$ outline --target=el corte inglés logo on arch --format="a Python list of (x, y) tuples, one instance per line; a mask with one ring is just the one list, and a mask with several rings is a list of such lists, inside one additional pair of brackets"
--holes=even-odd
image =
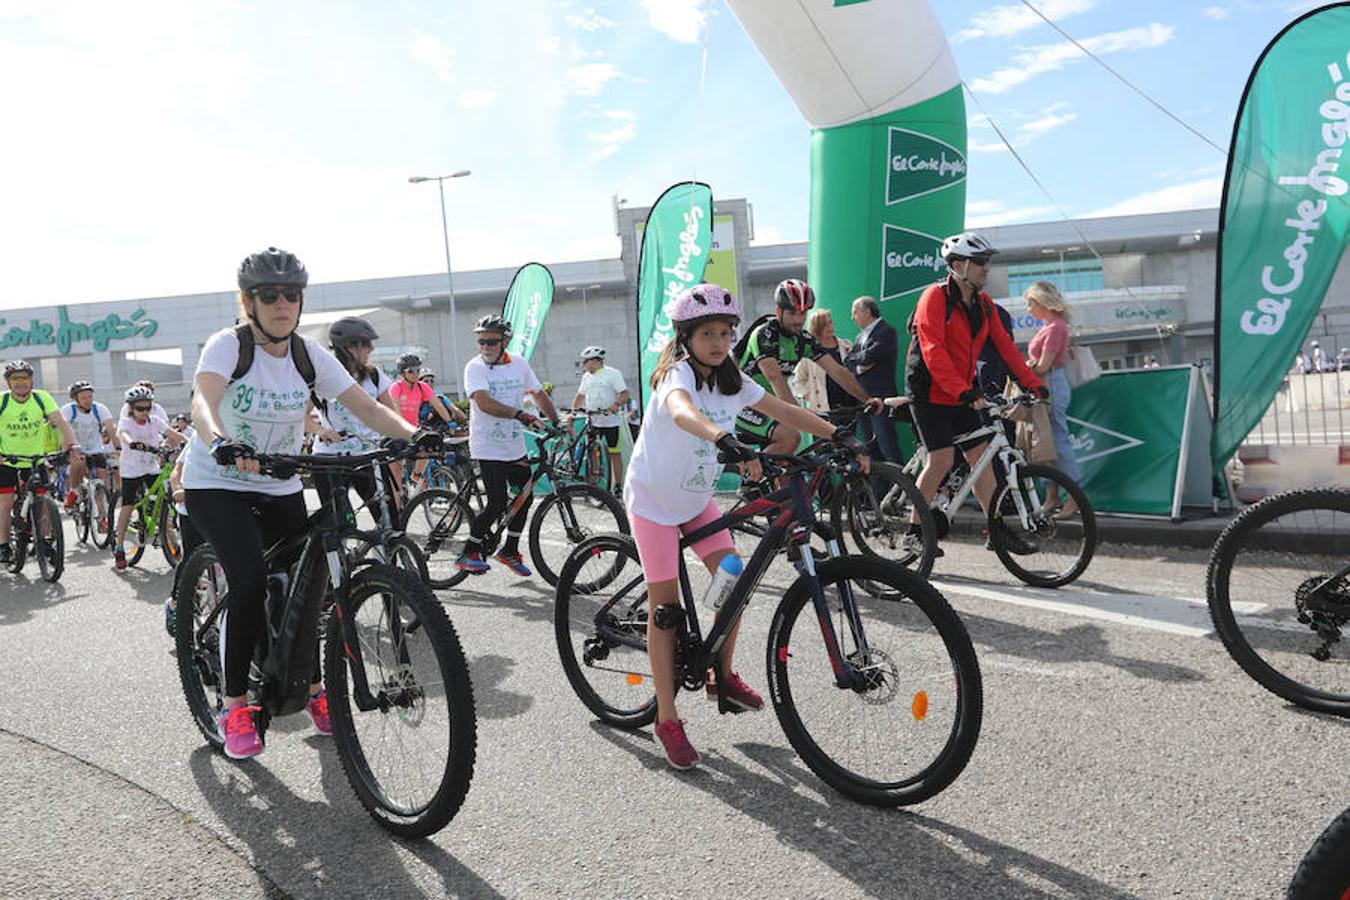
[(918, 231), (888, 224), (883, 226), (882, 282), (879, 300), (883, 302), (918, 292), (939, 279), (947, 267), (940, 256), (941, 238)]
[(967, 167), (965, 155), (949, 144), (919, 132), (893, 126), (888, 129), (888, 148), (886, 190), (886, 206), (914, 199), (961, 183), (966, 179)]

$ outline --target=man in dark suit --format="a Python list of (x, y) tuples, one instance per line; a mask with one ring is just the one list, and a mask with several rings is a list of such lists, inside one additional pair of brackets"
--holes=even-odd
[[(869, 296), (861, 296), (852, 303), (851, 319), (861, 331), (852, 349), (844, 359), (845, 364), (856, 376), (868, 395), (885, 398), (897, 394), (896, 378), (898, 355), (898, 339), (896, 329), (881, 318), (881, 310), (876, 300)], [(877, 454), (884, 460), (903, 465), (903, 459), (895, 429), (895, 424), (886, 410), (879, 414), (866, 416), (861, 421), (865, 440), (875, 437)]]

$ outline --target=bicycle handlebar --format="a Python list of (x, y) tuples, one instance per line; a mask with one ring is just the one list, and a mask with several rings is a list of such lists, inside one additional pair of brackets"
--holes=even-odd
[(37, 454), (20, 454), (0, 453), (0, 458), (6, 462), (27, 463), (31, 464), (41, 461), (54, 465), (63, 465), (69, 460), (69, 450), (63, 450), (58, 452)]

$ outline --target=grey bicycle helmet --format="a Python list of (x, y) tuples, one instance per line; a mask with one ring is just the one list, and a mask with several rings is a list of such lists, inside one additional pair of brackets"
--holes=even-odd
[(304, 265), (294, 254), (274, 247), (270, 247), (266, 250), (252, 254), (243, 260), (238, 271), (238, 283), (240, 288), (246, 290), (265, 285), (292, 286), (303, 287), (307, 286), (308, 274)]
[(370, 323), (360, 317), (342, 317), (331, 324), (328, 333), (330, 344), (335, 347), (351, 343), (375, 341), (380, 337)]
[(422, 361), (420, 357), (415, 354), (409, 353), (398, 356), (396, 363), (396, 368), (401, 372), (410, 369), (416, 369), (420, 368)]
[(81, 392), (87, 390), (92, 391), (93, 387), (92, 383), (86, 380), (77, 380), (70, 385), (68, 393), (72, 401)]
[(473, 330), (475, 333), (496, 332), (508, 337), (513, 333), (511, 323), (499, 315), (485, 315), (477, 321)]

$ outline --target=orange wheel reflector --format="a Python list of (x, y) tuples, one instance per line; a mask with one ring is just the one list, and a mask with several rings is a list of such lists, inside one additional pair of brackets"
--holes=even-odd
[(926, 718), (928, 710), (928, 698), (926, 692), (920, 691), (914, 695), (912, 703), (912, 713), (915, 719), (921, 721)]
[(642, 675), (635, 673), (629, 673), (626, 677), (627, 683), (630, 685), (637, 686), (642, 684), (644, 679)]

